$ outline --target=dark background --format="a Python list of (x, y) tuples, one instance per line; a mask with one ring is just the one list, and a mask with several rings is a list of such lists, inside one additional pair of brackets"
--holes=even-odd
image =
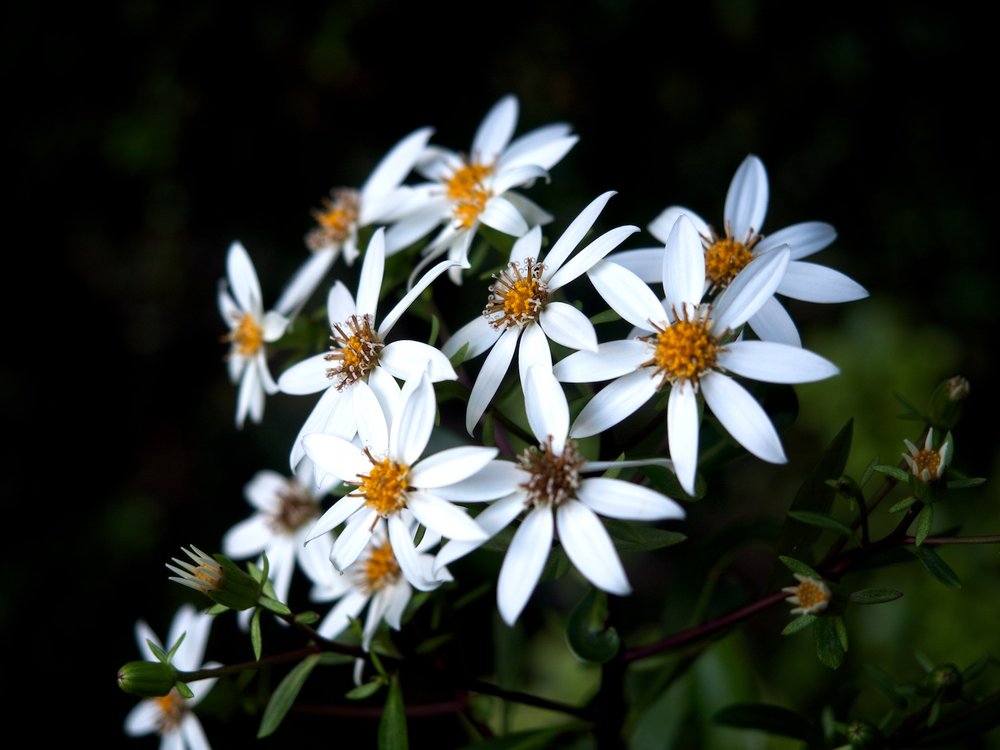
[[(872, 291), (871, 299), (850, 305), (793, 307), (807, 346), (838, 362), (844, 375), (835, 382), (802, 388), (802, 428), (789, 448), (793, 477), (753, 476), (786, 491), (848, 416), (856, 415), (866, 453), (851, 454), (862, 467), (876, 451), (892, 460), (913, 428), (896, 421), (895, 391), (921, 405), (936, 381), (960, 372), (972, 381), (972, 405), (959, 434), (959, 462), (969, 473), (993, 477), (997, 461), (993, 362), (998, 296), (986, 264), (996, 245), (996, 127), (985, 110), (995, 84), (995, 42), (986, 23), (951, 4), (878, 3), (857, 10), (739, 0), (676, 4), (628, 2), (428, 6), (416, 3), (178, 4), (154, 1), (63, 6), (8, 4), (2, 26), (5, 121), (11, 126), (6, 288), (8, 344), (0, 377), (6, 445), (0, 485), (7, 514), (0, 600), (5, 688), (17, 702), (51, 705), (52, 732), (116, 746), (131, 699), (114, 688), (114, 669), (135, 656), (132, 622), (142, 616), (163, 636), (182, 593), (166, 581), (165, 561), (191, 542), (209, 548), (246, 512), (241, 487), (258, 468), (285, 469), (288, 445), (312, 399), (272, 398), (263, 426), (234, 431), (235, 391), (226, 380), (215, 295), (230, 241), (245, 242), (271, 301), (306, 254), (301, 238), (311, 225), (309, 212), (332, 186), (361, 183), (387, 148), (416, 127), (433, 125), (436, 143), (464, 150), (486, 110), (506, 92), (520, 99), (519, 133), (555, 121), (569, 122), (582, 140), (530, 196), (556, 213), (559, 230), (599, 192), (618, 190), (601, 219), (603, 227), (647, 223), (669, 203), (685, 203), (718, 224), (728, 180), (747, 152), (759, 154), (769, 171), (772, 198), (764, 231), (812, 218), (833, 223), (840, 239), (815, 259), (849, 274)], [(235, 718), (228, 736), (206, 721), (215, 748), (252, 736), (254, 722)], [(995, 533), (995, 491), (974, 494), (969, 511)], [(312, 731), (322, 725), (302, 719), (288, 733)], [(962, 641), (961, 623), (939, 638)], [(996, 552), (988, 560), (995, 597)]]

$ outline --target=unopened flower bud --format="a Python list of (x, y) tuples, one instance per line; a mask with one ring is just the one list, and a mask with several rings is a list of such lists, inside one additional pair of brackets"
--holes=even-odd
[(175, 685), (177, 677), (175, 671), (172, 666), (156, 661), (132, 661), (125, 664), (119, 669), (117, 677), (118, 685), (124, 692), (143, 697), (157, 697), (167, 695)]
[(851, 748), (867, 749), (883, 747), (883, 737), (879, 729), (868, 722), (861, 720), (851, 722), (847, 729), (847, 737)]
[(955, 376), (940, 383), (932, 394), (928, 405), (928, 417), (932, 425), (945, 430), (952, 429), (957, 423), (964, 407), (964, 402), (970, 391), (970, 385), (968, 380), (961, 376)]
[(261, 590), (261, 584), (240, 568), (231, 560), (219, 554), (211, 557), (192, 545), (191, 550), (181, 548), (193, 563), (188, 563), (173, 557), (174, 565), (167, 564), (168, 569), (178, 574), (169, 579), (203, 593), (217, 603), (234, 610), (248, 609), (257, 605)]
[(961, 673), (956, 666), (949, 664), (944, 664), (935, 668), (929, 675), (931, 684), (935, 690), (939, 692), (943, 698), (950, 700), (957, 698), (960, 694), (963, 686), (963, 681)]

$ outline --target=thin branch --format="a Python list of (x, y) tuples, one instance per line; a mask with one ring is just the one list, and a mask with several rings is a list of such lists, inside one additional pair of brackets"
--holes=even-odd
[(589, 712), (584, 708), (577, 707), (518, 691), (513, 691), (479, 680), (471, 680), (464, 686), (470, 691), (501, 698), (506, 700), (547, 710), (563, 713), (583, 719), (589, 719)]

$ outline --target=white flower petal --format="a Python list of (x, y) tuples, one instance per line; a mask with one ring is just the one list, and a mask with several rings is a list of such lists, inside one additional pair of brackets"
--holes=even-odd
[(435, 488), (435, 493), (447, 500), (454, 502), (481, 502), (503, 497), (515, 491), (517, 485), (524, 480), (523, 472), (511, 461), (493, 460), (475, 474), (466, 479)]
[(719, 296), (713, 305), (713, 317), (715, 321), (715, 333), (720, 334), (726, 330), (734, 329), (741, 325), (757, 312), (774, 293), (780, 283), (788, 264), (788, 249), (781, 249), (755, 258), (740, 272)]
[(665, 249), (664, 245), (659, 247), (633, 249), (612, 253), (600, 264), (595, 265), (595, 269), (608, 262), (612, 262), (631, 272), (645, 283), (662, 283), (662, 256)]
[(126, 716), (124, 723), (124, 732), (130, 736), (141, 736), (158, 731), (160, 720), (162, 716), (162, 711), (155, 699), (144, 699), (134, 706)]
[[(399, 630), (402, 624), (401, 620), (412, 595), (412, 588), (404, 582), (383, 590), (387, 601), (383, 617), (388, 624), (394, 629)], [(422, 555), (422, 562), (427, 562)], [(425, 575), (429, 575), (429, 571), (425, 571)]]
[(487, 535), (463, 509), (429, 492), (419, 491), (409, 491), (407, 495), (407, 507), (420, 523), (446, 538), (472, 542), (487, 540)]
[(280, 313), (275, 311), (269, 311), (264, 316), (262, 323), (262, 333), (266, 342), (271, 342), (276, 341), (281, 338), (290, 323), (289, 319)]
[(269, 512), (276, 510), (279, 505), (279, 494), (286, 489), (288, 479), (275, 471), (267, 470), (261, 470), (256, 473), (244, 487), (244, 495), (250, 505), (258, 510)]
[(478, 163), (490, 165), (494, 163), (509, 142), (514, 132), (518, 116), (518, 103), (516, 98), (510, 94), (502, 98), (491, 108), (478, 128), (472, 143), (471, 158)]
[(750, 154), (740, 165), (731, 182), (727, 195), (724, 208), (725, 222), (735, 240), (744, 241), (751, 232), (760, 234), (768, 208), (769, 188), (767, 175), (760, 158)]
[(377, 333), (380, 338), (384, 338), (388, 334), (399, 318), (433, 281), (445, 271), (458, 265), (457, 263), (451, 260), (445, 260), (434, 266), (412, 285), (410, 289), (390, 311), (382, 321), (378, 328)]
[(597, 351), (598, 344), (596, 332), (592, 324), (586, 316), (576, 308), (563, 302), (549, 302), (540, 313), (538, 322), (547, 338), (566, 347), (579, 350)]
[(246, 415), (252, 411), (255, 402), (263, 396), (263, 387), (260, 380), (258, 368), (251, 364), (244, 369), (238, 392), (236, 414), (236, 428), (242, 428)]
[(401, 389), (396, 380), (386, 368), (380, 366), (375, 368), (369, 373), (368, 384), (376, 397), (389, 425), (396, 418), (402, 407)]
[(667, 418), (667, 432), (669, 449), (680, 484), (689, 495), (694, 495), (695, 479), (697, 467), (700, 420), (695, 389), (689, 384), (673, 385), (668, 399)]
[(341, 325), (359, 312), (353, 295), (341, 281), (337, 279), (331, 287), (327, 296), (327, 303), (328, 321), (331, 326)]
[(433, 128), (425, 127), (414, 131), (399, 141), (379, 162), (359, 192), (363, 204), (373, 197), (387, 193), (398, 186), (412, 170), (433, 132)]
[(684, 303), (696, 306), (700, 303), (705, 289), (705, 257), (703, 244), (694, 223), (685, 214), (678, 218), (667, 240), (663, 256), (662, 281), (667, 301), (680, 312)]
[(398, 418), (393, 420), (389, 435), (389, 454), (394, 460), (410, 466), (420, 457), (426, 446), (433, 428), (436, 411), (436, 399), (433, 387), (425, 371), (414, 384), (413, 390), (408, 393), (404, 385), (404, 401), (402, 410)]
[(548, 279), (549, 288), (553, 291), (559, 289), (586, 272), (595, 264), (603, 259), (608, 253), (619, 245), (628, 237), (638, 231), (638, 227), (626, 225), (614, 228), (603, 234), (589, 244), (555, 271)]
[(476, 446), (461, 446), (443, 450), (418, 462), (411, 470), (409, 480), (410, 484), (415, 487), (431, 489), (437, 489), (472, 477), (492, 461), (499, 452), (496, 448)]
[(348, 494), (336, 501), (313, 525), (307, 535), (307, 542), (325, 535), (338, 526), (364, 506), (366, 502), (364, 496)]
[(749, 325), (760, 339), (796, 346), (801, 346), (801, 339), (794, 322), (786, 310), (776, 298), (772, 297), (767, 299), (757, 312), (748, 319)]
[(787, 227), (765, 237), (755, 246), (754, 252), (760, 254), (772, 251), (784, 244), (789, 246), (791, 260), (798, 260), (821, 250), (834, 242), (837, 236), (835, 229), (829, 223), (813, 221), (800, 223)]
[(614, 379), (636, 370), (651, 357), (650, 348), (646, 343), (634, 340), (608, 342), (599, 344), (596, 352), (580, 351), (569, 355), (554, 365), (553, 374), (560, 382), (569, 382), (586, 383)]
[(353, 409), (353, 402), (349, 393), (345, 394), (332, 387), (326, 390), (308, 416), (293, 444), (290, 459), (291, 466), (294, 471), (305, 456), (303, 441), (306, 435), (317, 433), (332, 434), (345, 439), (352, 439), (358, 430)]
[(577, 499), (596, 513), (606, 517), (630, 520), (645, 520), (649, 521), (684, 518), (685, 512), (681, 506), (669, 497), (646, 487), (630, 482), (604, 477), (592, 477), (582, 481), (577, 491)]
[(519, 328), (515, 326), (504, 331), (485, 359), (470, 394), (466, 414), (466, 428), (470, 436), (500, 385), (511, 363), (521, 332)]
[(717, 361), (719, 366), (738, 375), (761, 381), (773, 383), (801, 383), (818, 381), (838, 374), (838, 368), (826, 359), (810, 351), (792, 345), (763, 341), (738, 341), (727, 345), (724, 350), (719, 353)]
[(286, 535), (275, 535), (266, 553), (269, 561), (269, 577), (272, 581), (274, 590), (279, 601), (287, 602), (291, 579), (295, 568), (296, 548), (296, 538)]
[(168, 635), (169, 640), (164, 646), (168, 649), (174, 645), (184, 632), (184, 640), (177, 649), (172, 662), (179, 670), (188, 671), (199, 669), (202, 665), (209, 634), (214, 618), (206, 613), (198, 611), (191, 605), (182, 605), (178, 610), (171, 625)]
[[(508, 525), (519, 515), (524, 508), (524, 493), (517, 493), (503, 498), (491, 504), (476, 517), (475, 521), (486, 534), (487, 538), (491, 538)], [(449, 540), (439, 551), (434, 561), (434, 570), (437, 574), (448, 564), (479, 548), (484, 543), (480, 541), (470, 542), (454, 540)]]
[(144, 620), (140, 619), (135, 623), (134, 632), (138, 648), (144, 660), (156, 660), (155, 656), (146, 641), (151, 641), (156, 645), (162, 649), (163, 645), (158, 637)]
[(570, 430), (570, 437), (586, 437), (599, 433), (627, 418), (649, 400), (658, 391), (659, 383), (657, 378), (651, 376), (650, 368), (643, 368), (623, 376), (613, 381), (600, 390), (583, 409), (574, 422)]
[(351, 442), (337, 436), (318, 433), (313, 433), (302, 438), (305, 452), (319, 470), (332, 474), (342, 481), (354, 481), (361, 475), (368, 473), (371, 467), (370, 461), (361, 450)]
[(331, 554), (331, 561), (338, 571), (342, 571), (355, 562), (370, 542), (372, 537), (372, 528), (377, 522), (379, 517), (376, 511), (369, 509), (365, 509), (350, 516), (344, 529), (335, 541)]
[(537, 507), (528, 514), (513, 536), (500, 570), (497, 589), (497, 599), (499, 612), (506, 623), (512, 626), (527, 603), (539, 579), (551, 548), (554, 524), (551, 509), (545, 505)]
[[(652, 322), (661, 322), (664, 318), (663, 309), (660, 301), (654, 293), (638, 275), (615, 262), (618, 256), (598, 263), (588, 272), (588, 276), (596, 289), (608, 305), (624, 319), (636, 327), (649, 330)], [(662, 259), (663, 251), (657, 251), (657, 263), (656, 280), (660, 280), (662, 271)]]
[(537, 165), (545, 169), (549, 169), (561, 160), (580, 138), (570, 134), (570, 126), (564, 123), (556, 123), (535, 129), (519, 137), (510, 143), (501, 156), (497, 164), (497, 169), (507, 169), (526, 164)]
[[(495, 196), (499, 196), (514, 188), (533, 184), (539, 178), (549, 179), (548, 171), (537, 164), (525, 164), (520, 166), (506, 167), (497, 173), (490, 185)], [(488, 222), (481, 218), (484, 224)], [(510, 206), (516, 211), (516, 207)]]
[(266, 394), (271, 395), (275, 394), (280, 390), (270, 373), (265, 352), (262, 347), (257, 353), (254, 360), (262, 385), (262, 389)]
[(420, 557), (415, 549), (411, 533), (407, 525), (398, 514), (394, 514), (388, 520), (389, 538), (397, 561), (406, 579), (413, 587), (423, 591), (430, 591), (437, 587), (440, 582), (427, 578), (424, 574)]
[(222, 318), (231, 331), (243, 317), (243, 312), (229, 294), (227, 282), (220, 281), (217, 298), (219, 310)]
[(540, 253), (542, 235), (540, 226), (534, 226), (514, 243), (509, 260), (512, 263), (519, 264), (529, 257), (537, 260)]
[(243, 312), (259, 316), (262, 306), (262, 296), (257, 274), (248, 254), (243, 245), (238, 242), (232, 242), (227, 255), (227, 273), (231, 290), (236, 301)]
[(285, 288), (274, 307), (277, 312), (289, 317), (294, 317), (313, 294), (333, 263), (336, 257), (336, 251), (332, 249), (324, 249), (312, 253), (307, 260), (297, 271)]
[(781, 294), (794, 299), (818, 303), (839, 303), (859, 300), (868, 297), (868, 291), (843, 273), (821, 265), (799, 261), (790, 261), (784, 276), (776, 291)]
[(180, 732), (186, 745), (187, 750), (212, 750), (200, 722), (194, 713), (188, 712), (182, 717), (180, 725)]
[(361, 445), (369, 450), (374, 456), (386, 456), (389, 451), (389, 438), (388, 415), (384, 414), (382, 407), (374, 391), (364, 381), (358, 381), (350, 390), (350, 396), (358, 427), (358, 436), (361, 441)]
[(706, 402), (721, 423), (734, 439), (752, 453), (763, 460), (773, 463), (786, 463), (786, 458), (778, 435), (765, 411), (744, 388), (730, 378), (717, 372), (712, 372), (701, 379), (701, 386)]
[(557, 454), (561, 454), (569, 428), (569, 411), (566, 398), (561, 387), (549, 368), (533, 366), (528, 369), (522, 385), (528, 422), (539, 444), (545, 444), (551, 437), (553, 449)]
[[(552, 246), (545, 258), (546, 272), (549, 278), (561, 267), (572, 251), (586, 235), (590, 230), (610, 198), (615, 195), (616, 191), (607, 191), (596, 198), (574, 219), (560, 237)], [(579, 272), (584, 272), (586, 268)]]
[[(334, 539), (332, 534), (324, 533), (314, 539), (309, 543), (304, 543), (298, 559), (303, 570), (314, 585), (309, 597), (314, 601), (328, 601), (343, 595), (349, 588), (348, 579), (336, 571), (330, 560)], [(308, 531), (301, 536), (308, 540)]]
[(369, 600), (369, 596), (357, 590), (352, 590), (344, 596), (324, 618), (317, 629), (320, 636), (330, 639), (335, 638), (349, 627), (351, 619), (356, 619)]
[(504, 194), (504, 198), (512, 203), (528, 224), (529, 226), (544, 225), (551, 223), (554, 217), (549, 213), (541, 208), (538, 204), (517, 192), (513, 191), (509, 191)]
[(380, 356), (380, 365), (391, 375), (404, 381), (415, 379), (426, 371), (432, 383), (446, 380), (456, 380), (458, 376), (448, 359), (440, 350), (425, 343), (409, 340), (399, 340), (386, 345)]
[(570, 560), (583, 575), (598, 588), (619, 595), (628, 595), (631, 591), (625, 572), (611, 539), (598, 518), (589, 508), (576, 500), (569, 500), (558, 506), (556, 522), (560, 541)]
[(442, 222), (442, 214), (446, 211), (447, 205), (443, 199), (426, 206), (417, 212), (407, 215), (395, 223), (386, 231), (385, 238), (386, 251), (389, 256), (412, 245), (428, 234)]
[(254, 514), (253, 516), (238, 523), (225, 533), (222, 540), (222, 551), (224, 555), (236, 559), (248, 558), (257, 555), (266, 548), (274, 536), (267, 516), (260, 514)]
[[(501, 196), (497, 195), (489, 199), (486, 205), (478, 218), (479, 222), (509, 236), (519, 237), (525, 234), (529, 229), (528, 224), (514, 205)], [(467, 253), (463, 253), (463, 260), (467, 257)]]
[(327, 377), (327, 371), (331, 365), (326, 359), (326, 353), (321, 353), (308, 358), (294, 365), (282, 373), (278, 380), (278, 387), (282, 392), (293, 395), (308, 395), (321, 391), (335, 384), (336, 380)]
[(529, 324), (522, 331), (518, 353), (519, 378), (524, 383), (528, 367), (535, 365), (551, 370), (552, 366), (551, 353), (548, 341), (544, 331), (539, 325)]
[[(660, 242), (665, 243), (677, 220), (680, 216), (685, 215), (691, 220), (701, 237), (709, 238), (712, 233), (708, 225), (700, 215), (683, 206), (669, 206), (647, 226), (647, 230)], [(659, 275), (654, 279), (643, 279), (648, 281), (660, 279)]]
[(453, 333), (441, 348), (441, 352), (449, 359), (455, 355), (464, 345), (468, 345), (463, 361), (474, 358), (491, 347), (501, 335), (502, 331), (491, 326), (485, 318), (480, 315)]
[(359, 278), (356, 302), (358, 315), (371, 315), (373, 320), (376, 318), (377, 309), (384, 272), (385, 252), (384, 228), (379, 227), (372, 236), (366, 251)]

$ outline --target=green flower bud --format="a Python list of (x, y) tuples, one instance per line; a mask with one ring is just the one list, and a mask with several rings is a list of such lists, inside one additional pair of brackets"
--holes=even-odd
[(928, 418), (932, 425), (945, 430), (952, 429), (958, 422), (964, 406), (964, 401), (968, 396), (970, 389), (969, 381), (961, 376), (955, 376), (938, 385), (930, 398), (928, 408)]
[(847, 729), (847, 738), (851, 748), (866, 749), (878, 748), (882, 747), (884, 743), (884, 739), (881, 732), (874, 726), (868, 722), (862, 720), (858, 720), (851, 723)]
[(192, 545), (190, 550), (181, 548), (194, 564), (172, 558), (178, 566), (167, 564), (168, 569), (178, 574), (169, 579), (203, 593), (217, 603), (234, 610), (243, 610), (256, 606), (261, 593), (261, 584), (229, 559), (219, 554), (211, 557)]
[(143, 697), (157, 697), (167, 695), (174, 686), (177, 678), (175, 671), (172, 666), (160, 662), (146, 661), (131, 661), (122, 666), (118, 672), (117, 679), (119, 687), (127, 693)]
[(931, 686), (946, 700), (953, 700), (959, 697), (961, 693), (963, 685), (963, 681), (961, 673), (955, 665), (949, 664), (937, 666), (929, 675)]

